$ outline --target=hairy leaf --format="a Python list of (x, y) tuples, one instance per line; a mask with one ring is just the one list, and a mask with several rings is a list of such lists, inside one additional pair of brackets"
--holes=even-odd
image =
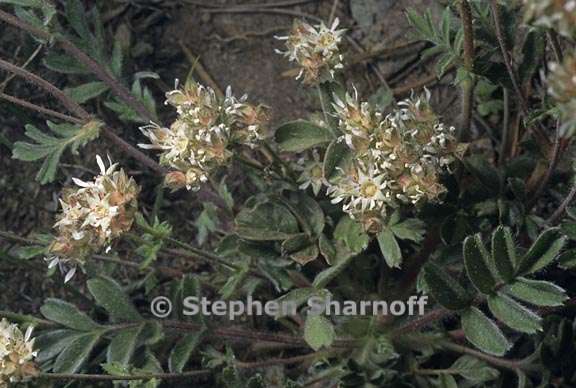
[(519, 278), (512, 283), (502, 288), (502, 291), (515, 298), (528, 303), (539, 306), (548, 306), (553, 307), (563, 305), (568, 298), (564, 289), (563, 289), (550, 282), (534, 280), (523, 278)]
[(470, 306), (472, 300), (470, 296), (457, 280), (452, 277), (436, 264), (432, 262), (428, 262), (423, 269), (423, 277), (431, 295), (439, 304), (448, 309), (453, 310), (461, 310)]
[(335, 331), (333, 325), (328, 319), (321, 315), (311, 314), (307, 316), (304, 328), (304, 338), (310, 347), (316, 351), (322, 348), (331, 346), (335, 338)]
[(504, 282), (510, 282), (514, 277), (514, 267), (517, 259), (516, 258), (514, 242), (510, 228), (502, 226), (499, 226), (492, 236), (492, 254), (495, 266), (500, 276)]
[(485, 294), (492, 294), (496, 283), (496, 281), (490, 269), (488, 256), (481, 239), (479, 235), (467, 237), (464, 243), (463, 251), (464, 255), (464, 261), (467, 273), (474, 286), (481, 292)]
[(543, 232), (532, 245), (528, 251), (520, 261), (516, 276), (520, 276), (535, 272), (545, 267), (557, 258), (567, 239), (563, 235), (562, 237), (559, 228), (552, 228)]
[(496, 324), (480, 311), (477, 307), (472, 307), (465, 311), (461, 316), (462, 327), (467, 339), (475, 346), (484, 352), (498, 356), (504, 355), (511, 346), (511, 345)]
[(507, 296), (500, 293), (499, 294), (488, 297), (488, 306), (490, 310), (496, 318), (511, 328), (524, 333), (532, 334), (541, 329), (541, 318), (536, 314)]
[(313, 147), (329, 143), (335, 137), (328, 128), (325, 128), (307, 121), (299, 120), (286, 123), (276, 129), (275, 139), (278, 144), (281, 151), (290, 152), (301, 152)]
[(109, 314), (112, 321), (119, 322), (125, 321), (130, 322), (142, 320), (142, 318), (120, 285), (113, 280), (107, 277), (100, 277), (98, 278), (92, 279), (87, 282), (88, 289), (95, 299), (97, 304), (104, 308)]
[(62, 300), (50, 298), (48, 298), (40, 309), (40, 311), (45, 318), (70, 328), (81, 331), (89, 331), (97, 329), (101, 327), (89, 317), (75, 306)]

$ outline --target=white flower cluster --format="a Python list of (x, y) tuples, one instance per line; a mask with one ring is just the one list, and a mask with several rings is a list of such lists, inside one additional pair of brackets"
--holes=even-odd
[(8, 387), (11, 383), (24, 382), (38, 373), (34, 361), (38, 353), (33, 350), (35, 341), (31, 338), (32, 330), (31, 325), (24, 335), (16, 324), (10, 324), (6, 319), (0, 320), (0, 388)]
[(337, 29), (340, 21), (336, 18), (329, 29), (323, 22), (315, 27), (300, 20), (295, 20), (292, 30), (288, 36), (276, 37), (277, 39), (286, 41), (287, 51), (276, 50), (276, 52), (285, 56), (292, 62), (296, 62), (300, 68), (297, 79), (302, 78), (304, 84), (311, 85), (315, 85), (326, 80), (333, 79), (336, 71), (343, 68), (343, 57), (340, 52), (339, 48), (345, 29)]
[(174, 170), (167, 175), (165, 184), (174, 189), (185, 187), (189, 190), (198, 190), (202, 183), (206, 182), (211, 172), (228, 161), (232, 154), (230, 147), (235, 144), (246, 145), (253, 148), (265, 137), (265, 125), (268, 120), (268, 109), (261, 105), (255, 106), (246, 102), (247, 96), (238, 99), (232, 95), (230, 87), (227, 87), (225, 98), (218, 98), (214, 90), (194, 82), (189, 82), (182, 88), (167, 93), (167, 104), (174, 106), (178, 114), (177, 120), (168, 128), (152, 125), (141, 128), (142, 132), (150, 139), (151, 144), (138, 144), (141, 148), (161, 150), (160, 163)]
[(385, 216), (389, 208), (395, 208), (403, 204), (419, 205), (425, 202), (437, 200), (446, 189), (440, 182), (440, 176), (455, 159), (464, 153), (466, 146), (457, 142), (454, 135), (455, 129), (444, 125), (432, 110), (429, 103), (430, 96), (428, 91), (425, 96), (410, 99), (400, 102), (397, 109), (385, 117), (366, 102), (359, 102), (357, 96), (346, 95), (344, 100), (335, 97), (334, 109), (339, 120), (339, 126), (342, 134), (340, 141), (345, 142), (353, 156), (347, 166), (341, 167), (339, 177), (329, 184), (328, 192), (333, 198), (332, 203), (343, 203), (343, 210), (352, 216), (371, 219)]
[(526, 10), (525, 19), (534, 25), (553, 29), (568, 38), (572, 38), (576, 37), (576, 0), (524, 0)]
[(563, 123), (563, 133), (569, 132), (572, 133), (576, 127), (576, 56), (567, 56), (563, 64), (554, 63), (550, 64), (550, 69), (551, 73), (549, 79), (548, 93), (557, 101), (562, 117)]
[(109, 245), (116, 238), (131, 228), (138, 205), (137, 201), (140, 188), (133, 179), (128, 177), (123, 170), (117, 171), (117, 165), (110, 161), (110, 166), (106, 167), (101, 157), (97, 156), (97, 163), (100, 169), (100, 173), (92, 182), (85, 182), (76, 178), (72, 178), (78, 188), (65, 190), (60, 201), (62, 210), (54, 226), (58, 231), (58, 235), (49, 248), (51, 256), (47, 258), (50, 267), (59, 265), (62, 270), (67, 272), (65, 282), (74, 275), (77, 264), (82, 264), (89, 255)]

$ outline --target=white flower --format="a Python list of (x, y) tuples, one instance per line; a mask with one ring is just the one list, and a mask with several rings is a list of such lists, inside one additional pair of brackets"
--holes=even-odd
[(226, 164), (232, 154), (230, 148), (236, 143), (255, 147), (264, 137), (264, 126), (268, 119), (267, 110), (263, 105), (255, 106), (246, 102), (246, 94), (240, 98), (234, 97), (229, 86), (223, 99), (218, 98), (214, 90), (194, 82), (189, 82), (182, 88), (167, 93), (167, 104), (174, 106), (178, 113), (178, 118), (167, 128), (152, 124), (140, 128), (143, 134), (150, 139), (151, 144), (139, 144), (140, 148), (161, 150), (160, 163), (173, 169), (165, 181), (166, 185), (174, 189), (185, 187), (189, 190), (198, 190), (202, 184), (207, 181), (210, 173), (218, 167)]
[(454, 135), (455, 129), (444, 125), (430, 107), (430, 94), (427, 90), (422, 97), (412, 97), (397, 104), (398, 108), (384, 118), (369, 103), (359, 101), (356, 90), (353, 95), (346, 95), (344, 100), (335, 98), (334, 109), (339, 121), (339, 128), (345, 134), (341, 137), (346, 143), (352, 156), (348, 165), (340, 168), (340, 177), (331, 182), (327, 192), (332, 198), (332, 203), (342, 203), (343, 210), (355, 218), (360, 217), (370, 225), (377, 224), (376, 219), (387, 214), (390, 207), (394, 208), (404, 204), (418, 205), (426, 201), (435, 201), (446, 190), (439, 180), (441, 173), (448, 170), (450, 164), (465, 151), (465, 146), (457, 142)]
[(50, 255), (47, 259), (50, 268), (58, 265), (63, 273), (66, 273), (65, 281), (70, 280), (75, 273), (77, 264), (82, 264), (86, 257), (104, 247), (109, 246), (111, 241), (130, 229), (137, 206), (137, 199), (140, 189), (133, 179), (128, 177), (123, 170), (116, 171), (117, 165), (110, 161), (107, 168), (100, 156), (96, 156), (97, 162), (101, 172), (93, 181), (87, 182), (73, 177), (74, 182), (79, 188), (65, 190), (60, 202), (62, 209), (54, 226), (58, 231), (58, 235), (49, 248)]
[(12, 383), (25, 381), (38, 373), (34, 363), (37, 353), (34, 349), (34, 339), (31, 338), (33, 328), (30, 325), (24, 335), (16, 324), (10, 324), (6, 319), (0, 320), (0, 386), (7, 386)]
[(295, 22), (289, 36), (281, 37), (275, 37), (279, 40), (286, 41), (286, 51), (276, 50), (276, 52), (285, 56), (292, 62), (296, 62), (300, 68), (297, 79), (303, 78), (304, 84), (316, 84), (325, 80), (334, 78), (335, 72), (343, 68), (342, 57), (339, 48), (345, 30), (338, 29), (339, 21), (337, 17), (329, 28), (322, 22), (315, 27), (305, 22), (297, 20)]

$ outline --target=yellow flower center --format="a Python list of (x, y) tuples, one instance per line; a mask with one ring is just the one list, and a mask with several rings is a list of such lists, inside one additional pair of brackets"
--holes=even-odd
[(372, 197), (376, 195), (378, 191), (378, 187), (375, 183), (371, 182), (366, 182), (368, 183), (364, 183), (361, 187), (361, 192), (364, 197)]
[(318, 179), (322, 178), (323, 174), (322, 169), (321, 167), (317, 165), (310, 170), (310, 175), (314, 178)]

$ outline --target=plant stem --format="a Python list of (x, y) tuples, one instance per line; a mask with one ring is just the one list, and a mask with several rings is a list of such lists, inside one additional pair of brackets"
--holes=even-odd
[(323, 115), (324, 121), (328, 126), (328, 120), (327, 113), (324, 100), (323, 93), (320, 86), (317, 86), (316, 88), (318, 93), (319, 99), (320, 104)]
[[(247, 340), (288, 344), (297, 347), (308, 346), (302, 337), (293, 335), (274, 333), (233, 328), (226, 328), (214, 327), (209, 331), (216, 337)], [(179, 330), (196, 332), (204, 327), (200, 324), (197, 324), (189, 322), (171, 321), (159, 321), (164, 327)], [(338, 348), (349, 348), (355, 344), (355, 340), (344, 339), (340, 338), (335, 340), (332, 346)]]
[(467, 0), (459, 0), (459, 11), (462, 22), (464, 41), (463, 50), (464, 48), (464, 69), (468, 75), (462, 82), (462, 125), (459, 131), (459, 138), (464, 141), (470, 134), (472, 120), (473, 102), (475, 81), (473, 77), (474, 63), (474, 40), (473, 21), (471, 9)]
[[(67, 115), (63, 115), (62, 119), (77, 123), (86, 123), (93, 118), (87, 111), (58, 88), (42, 78), (26, 70), (0, 59), (0, 68), (17, 75), (38, 86), (59, 100), (69, 111), (74, 113), (77, 117), (72, 117)], [(109, 127), (105, 126), (101, 128), (101, 133), (115, 144), (127, 154), (155, 172), (160, 175), (164, 175), (165, 171), (163, 167), (114, 133)], [(28, 108), (48, 114), (61, 116), (62, 114), (26, 102), (11, 96), (7, 96), (15, 103)], [(5, 95), (0, 97), (6, 98)]]
[[(42, 373), (37, 377), (40, 378), (55, 380), (88, 380), (111, 381), (151, 380), (152, 379), (165, 380), (182, 379), (194, 377), (208, 376), (214, 372), (210, 370), (198, 370), (194, 371), (189, 371), (178, 373), (165, 373), (145, 374), (125, 376), (102, 375), (96, 374), (71, 374), (49, 373)], [(235, 361), (235, 367), (242, 369), (254, 369), (277, 365), (286, 365), (295, 364), (311, 360), (329, 354), (325, 351), (286, 358), (275, 358), (263, 361), (249, 362)]]
[(160, 379), (158, 380), (181, 379), (194, 377), (207, 376), (213, 373), (211, 370), (198, 370), (196, 371), (191, 371), (179, 373), (167, 373), (145, 374), (125, 376), (104, 375), (98, 374), (74, 374), (52, 373), (42, 373), (37, 376), (41, 379), (60, 380), (84, 380), (107, 381), (122, 381), (143, 380)]
[(443, 308), (437, 308), (416, 319), (411, 320), (405, 323), (394, 330), (394, 334), (402, 334), (407, 333), (414, 332), (428, 325), (448, 317), (455, 313), (451, 311)]
[[(525, 96), (520, 86), (514, 69), (512, 65), (512, 60), (507, 49), (501, 22), (498, 0), (491, 0), (490, 4), (497, 38), (506, 68), (509, 74), (512, 84), (520, 102), (520, 106), (525, 117), (529, 117), (529, 107)], [(550, 145), (550, 141), (546, 135), (539, 126), (534, 126), (532, 129), (536, 137), (546, 145)]]
[(60, 44), (65, 51), (84, 65), (98, 77), (102, 81), (122, 100), (143, 118), (150, 121), (154, 120), (154, 115), (151, 114), (143, 103), (136, 98), (132, 93), (110, 74), (110, 72), (64, 37), (61, 35), (54, 36), (48, 32), (38, 28), (6, 12), (0, 10), (0, 19), (13, 26), (26, 31), (38, 37), (49, 41), (53, 39)]
[(514, 371), (530, 369), (520, 360), (508, 360), (490, 355), (470, 348), (447, 341), (441, 341), (440, 346), (448, 350), (456, 352), (473, 356), (477, 358), (485, 361), (493, 365), (504, 369), (508, 369)]
[(37, 112), (60, 119), (66, 121), (77, 124), (83, 124), (84, 121), (75, 117), (71, 116), (49, 109), (29, 102), (0, 92), (0, 98), (12, 103)]
[[(29, 82), (38, 86), (46, 91), (57, 99), (71, 112), (81, 119), (88, 120), (90, 117), (89, 113), (77, 103), (56, 87), (49, 82), (38, 76), (19, 67), (0, 59), (0, 69), (4, 69), (4, 70), (17, 75), (23, 78)], [(0, 9), (0, 16), (2, 12)]]
[(503, 113), (502, 132), (500, 141), (500, 145), (498, 163), (499, 165), (503, 165), (507, 158), (508, 145), (509, 141), (510, 127), (510, 94), (508, 89), (504, 87), (503, 90)]
[(558, 63), (562, 63), (564, 59), (563, 53), (562, 50), (559, 39), (558, 34), (555, 30), (549, 29), (547, 33), (554, 53), (557, 61)]
[(537, 188), (531, 196), (531, 200), (527, 203), (527, 209), (530, 209), (537, 203), (538, 199), (543, 192), (546, 186), (549, 182), (558, 164), (561, 153), (561, 149), (563, 149), (565, 144), (560, 137), (560, 128), (561, 124), (559, 121), (557, 125), (554, 142), (551, 155), (549, 156), (549, 160), (548, 167), (544, 176), (540, 181), (540, 183)]
[(569, 193), (559, 207), (546, 222), (546, 224), (551, 226), (556, 224), (563, 215), (567, 208), (572, 202), (576, 196), (576, 184), (575, 182)]

